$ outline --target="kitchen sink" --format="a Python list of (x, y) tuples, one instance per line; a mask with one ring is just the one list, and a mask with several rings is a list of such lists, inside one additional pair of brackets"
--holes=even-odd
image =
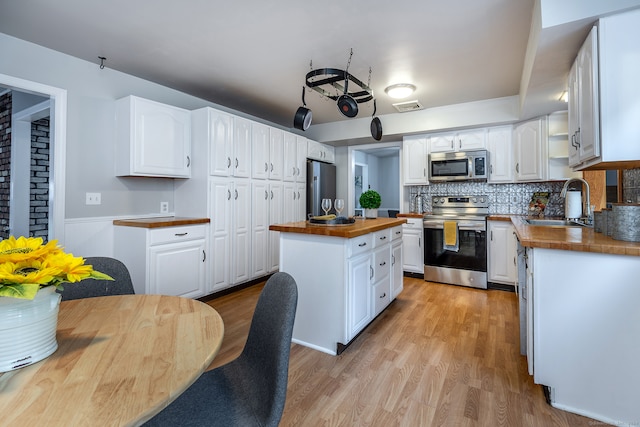
[(527, 225), (542, 226), (569, 227), (582, 227), (586, 226), (586, 225), (577, 221), (570, 220), (564, 219), (525, 219), (523, 220)]

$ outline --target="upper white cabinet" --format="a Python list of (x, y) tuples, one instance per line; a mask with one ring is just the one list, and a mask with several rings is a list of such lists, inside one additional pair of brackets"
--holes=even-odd
[(250, 177), (251, 171), (252, 139), (252, 121), (238, 117), (234, 117), (234, 134), (232, 148), (234, 158), (232, 163), (231, 176), (240, 177), (246, 178)]
[(636, 9), (622, 14), (609, 16), (599, 20), (597, 28), (592, 30), (578, 54), (574, 66), (578, 81), (576, 90), (575, 83), (569, 87), (571, 94), (569, 104), (569, 150), (576, 150), (572, 145), (572, 139), (578, 146), (579, 156), (572, 154), (571, 163), (575, 169), (583, 169), (592, 166), (609, 169), (638, 167), (640, 156), (640, 123), (636, 114), (640, 97), (640, 58), (636, 41), (640, 39), (640, 10)]
[(193, 112), (193, 120), (194, 136), (196, 151), (203, 150), (208, 146), (209, 170), (210, 175), (218, 176), (250, 177), (251, 139), (251, 122), (247, 120), (210, 108), (204, 108)]
[(489, 154), (489, 175), (488, 182), (493, 183), (506, 183), (513, 182), (513, 163), (512, 136), (513, 130), (512, 126), (500, 126), (487, 129), (487, 147)]
[(424, 185), (428, 184), (428, 173), (427, 169), (428, 165), (428, 143), (426, 135), (420, 136), (408, 136), (403, 138), (403, 144), (402, 148), (403, 156), (403, 185)]
[(599, 155), (599, 144), (598, 86), (598, 72), (597, 27), (593, 27), (579, 52), (570, 72), (568, 83), (570, 93), (569, 104), (569, 128), (568, 137), (569, 165), (574, 166), (593, 159)]
[(252, 123), (252, 178), (257, 179), (266, 179), (281, 180), (283, 175), (283, 141), (284, 135), (282, 130), (273, 128), (259, 123)]
[(291, 182), (306, 182), (307, 139), (288, 132), (284, 132), (283, 141), (283, 180)]
[(547, 165), (548, 161), (547, 152), (547, 128), (546, 117), (540, 118), (528, 121), (516, 125), (513, 132), (514, 146), (514, 163), (515, 181), (542, 181), (546, 179), (547, 175)]
[(453, 133), (447, 133), (431, 135), (429, 138), (429, 152), (447, 152), (473, 150), (486, 148), (486, 129), (477, 129), (460, 131)]
[(116, 176), (135, 176), (189, 178), (191, 174), (190, 164), (191, 160), (191, 119), (189, 110), (183, 109), (133, 96), (129, 96), (116, 101)]
[(335, 148), (312, 140), (307, 140), (307, 157), (316, 160), (318, 160), (329, 163), (335, 163)]
[(567, 141), (568, 135), (568, 114), (566, 110), (553, 113), (548, 116), (548, 180), (564, 180), (570, 178), (575, 178), (582, 177), (582, 172), (576, 172), (571, 169), (569, 165), (569, 153)]

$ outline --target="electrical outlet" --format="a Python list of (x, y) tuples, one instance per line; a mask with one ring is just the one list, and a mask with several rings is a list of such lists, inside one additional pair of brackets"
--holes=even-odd
[(160, 205), (160, 213), (164, 214), (169, 213), (169, 203), (167, 202), (161, 202)]
[(86, 199), (85, 204), (88, 205), (100, 205), (101, 203), (101, 193), (86, 193)]

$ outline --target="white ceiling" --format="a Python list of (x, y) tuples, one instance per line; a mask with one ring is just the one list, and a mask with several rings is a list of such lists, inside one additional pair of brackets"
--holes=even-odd
[[(426, 108), (519, 95), (535, 0), (329, 0), (311, 3), (298, 0), (239, 0), (226, 2), (207, 0), (56, 0), (0, 0), (0, 32), (99, 64), (99, 56), (106, 57), (105, 66), (182, 91), (288, 128), (292, 127), (294, 113), (301, 104), (302, 86), (312, 60), (313, 68), (345, 68), (352, 48), (354, 54), (348, 71), (365, 83), (372, 68), (371, 85), (377, 100), (377, 115), (397, 113), (383, 88), (394, 83), (414, 83), (418, 89), (409, 100), (417, 100)], [(351, 120), (341, 115), (334, 102), (312, 91), (306, 91), (306, 104), (313, 112), (313, 124)], [(572, 58), (567, 58), (555, 73), (556, 80), (565, 79)], [(361, 104), (359, 117), (372, 115), (373, 104)], [(577, 49), (573, 39), (571, 49)], [(559, 90), (557, 86), (545, 90)]]

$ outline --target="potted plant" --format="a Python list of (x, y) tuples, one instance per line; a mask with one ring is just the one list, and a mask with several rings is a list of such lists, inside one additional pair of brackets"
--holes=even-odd
[(104, 280), (114, 280), (109, 275), (93, 270), (93, 266), (84, 264), (85, 259), (65, 253), (55, 240), (43, 244), (43, 238), (10, 237), (0, 242), (0, 348), (0, 372), (8, 371), (32, 364), (47, 357), (57, 349), (56, 332), (58, 310), (61, 297), (55, 290), (62, 289), (62, 284), (76, 282), (89, 278)]
[(361, 207), (365, 209), (365, 218), (377, 218), (377, 211), (381, 204), (381, 198), (378, 192), (374, 190), (369, 189), (361, 194), (359, 200)]

